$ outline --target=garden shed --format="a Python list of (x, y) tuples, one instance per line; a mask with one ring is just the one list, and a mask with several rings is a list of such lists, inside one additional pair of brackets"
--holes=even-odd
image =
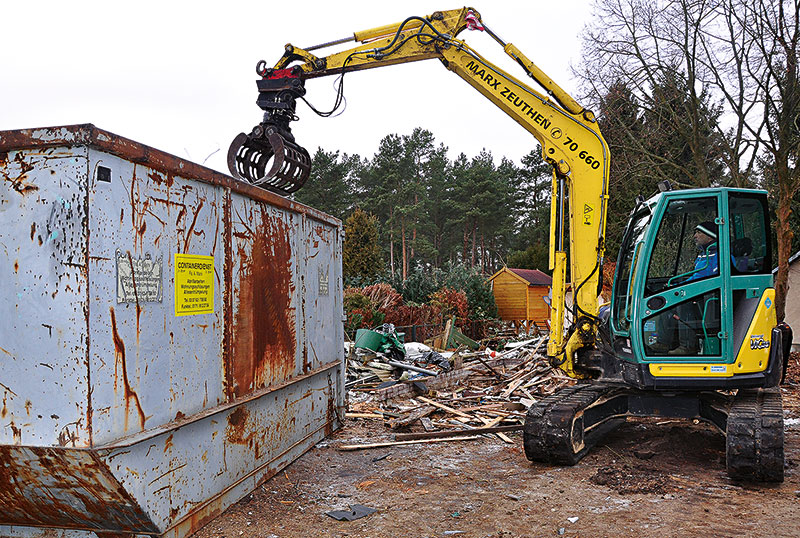
[(498, 310), (498, 316), (505, 321), (512, 321), (518, 326), (528, 329), (532, 326), (546, 327), (550, 317), (550, 308), (545, 299), (549, 296), (552, 283), (552, 278), (541, 271), (534, 269), (520, 269), (504, 267), (489, 278)]
[[(785, 317), (784, 321), (793, 329), (793, 334), (792, 351), (796, 351), (800, 350), (800, 299), (800, 268), (800, 250), (788, 259), (789, 266), (788, 287), (785, 309)], [(777, 274), (777, 268), (774, 268), (773, 274)]]

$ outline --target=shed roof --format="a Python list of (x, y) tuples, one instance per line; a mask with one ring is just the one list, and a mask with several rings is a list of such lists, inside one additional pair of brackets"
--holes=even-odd
[(525, 269), (507, 268), (533, 285), (542, 286), (552, 286), (552, 277), (536, 269)]

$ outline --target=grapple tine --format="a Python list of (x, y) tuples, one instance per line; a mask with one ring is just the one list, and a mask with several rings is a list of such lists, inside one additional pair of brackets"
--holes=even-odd
[(302, 187), (310, 175), (311, 161), (308, 153), (305, 149), (278, 133), (274, 127), (270, 126), (265, 129), (258, 125), (251, 134), (240, 133), (232, 142), (228, 152), (228, 167), (233, 176), (282, 195), (287, 195), (297, 191)]

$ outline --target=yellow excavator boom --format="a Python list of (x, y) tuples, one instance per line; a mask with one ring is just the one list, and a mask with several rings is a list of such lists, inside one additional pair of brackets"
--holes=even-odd
[[(551, 311), (551, 333), (547, 352), (559, 367), (575, 378), (583, 375), (574, 369), (575, 352), (582, 347), (594, 345), (597, 332), (598, 297), (602, 268), (608, 195), (609, 151), (592, 112), (584, 108), (513, 45), (504, 42), (484, 25), (478, 12), (470, 7), (456, 10), (438, 11), (426, 17), (411, 17), (402, 22), (353, 33), (352, 37), (305, 49), (288, 44), (281, 59), (270, 69), (262, 60), (257, 69), (262, 78), (258, 85), (263, 97), (258, 102), (266, 112), (265, 121), (249, 135), (239, 135), (229, 151), (229, 166), (235, 175), (251, 180), (265, 174), (263, 154), (273, 153), (281, 163), (272, 168), (291, 169), (290, 175), (302, 176), (293, 160), (294, 153), (276, 147), (264, 133), (271, 130), (272, 142), (278, 134), (286, 148), (296, 149), (287, 125), (293, 118), (293, 102), (286, 93), (303, 96), (297, 81), (313, 78), (435, 58), (511, 117), (538, 140), (545, 160), (553, 166), (550, 244), (550, 268), (553, 272)], [(483, 57), (457, 36), (466, 29), (487, 31), (542, 89), (543, 93), (535, 90)], [(568, 262), (573, 296), (573, 323), (565, 328), (567, 289), (566, 276)], [(325, 56), (316, 56), (312, 51), (349, 41), (361, 43), (352, 48)], [(290, 154), (284, 159), (280, 151)], [(567, 224), (570, 237), (565, 238)]]

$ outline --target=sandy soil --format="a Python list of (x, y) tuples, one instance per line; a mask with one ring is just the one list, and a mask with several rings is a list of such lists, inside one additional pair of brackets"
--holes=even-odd
[[(521, 446), (521, 433), (510, 434), (512, 445), (495, 438), (344, 452), (335, 449), (341, 444), (392, 440), (391, 432), (375, 419), (349, 419), (344, 427), (197, 533), (198, 538), (368, 537), (374, 538), (451, 536), (504, 538), (554, 536), (800, 536), (800, 404), (800, 362), (795, 355), (789, 378), (783, 388), (786, 429), (786, 479), (781, 485), (736, 484), (725, 473), (725, 436), (703, 423), (646, 419), (632, 420), (612, 434), (575, 467), (555, 467), (527, 462)], [(362, 504), (378, 511), (355, 521), (338, 521), (324, 514), (331, 510), (347, 510), (350, 504)]]

